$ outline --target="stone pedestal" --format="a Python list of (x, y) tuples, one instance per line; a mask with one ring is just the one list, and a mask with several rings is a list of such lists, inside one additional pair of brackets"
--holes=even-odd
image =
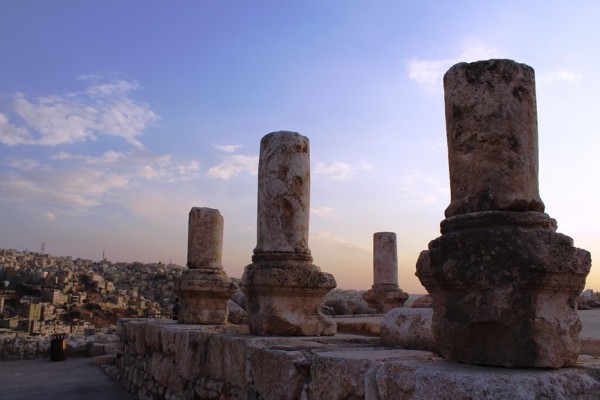
[(228, 301), (235, 291), (234, 285), (222, 269), (222, 249), (224, 220), (217, 209), (193, 207), (189, 213), (187, 270), (182, 275), (175, 285), (174, 291), (180, 300), (180, 309), (178, 313), (178, 322), (185, 324), (226, 324), (228, 319)]
[(374, 281), (372, 288), (363, 294), (363, 297), (370, 307), (381, 313), (384, 313), (394, 308), (401, 307), (408, 298), (408, 294), (402, 291), (398, 285), (398, 270), (396, 234), (392, 232), (376, 232), (373, 237), (373, 259)]
[(451, 186), (451, 203), (441, 224), (442, 236), (430, 242), (428, 251), (422, 252), (417, 263), (417, 275), (433, 299), (432, 329), (438, 351), (445, 359), (467, 363), (511, 367), (558, 368), (575, 364), (579, 351), (579, 334), (581, 327), (577, 312), (577, 298), (583, 287), (592, 262), (589, 252), (573, 247), (572, 239), (556, 232), (556, 222), (547, 215), (538, 193), (537, 170), (537, 128), (533, 71), (530, 67), (507, 60), (492, 60), (468, 64), (460, 63), (451, 68), (444, 77)]
[(336, 330), (335, 323), (321, 313), (321, 303), (325, 294), (337, 286), (332, 274), (323, 273), (312, 262), (312, 257), (308, 246), (310, 169), (308, 138), (293, 132), (275, 132), (267, 135), (261, 140), (259, 164), (258, 189), (257, 245), (250, 265), (246, 266), (242, 281), (242, 285), (246, 298), (246, 307), (250, 332), (257, 335), (334, 335)]

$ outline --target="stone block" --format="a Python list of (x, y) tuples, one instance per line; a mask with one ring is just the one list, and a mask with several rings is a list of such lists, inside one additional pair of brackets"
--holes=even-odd
[(268, 348), (256, 349), (257, 350), (250, 355), (249, 359), (252, 372), (253, 383), (256, 390), (264, 399), (292, 400), (299, 399), (305, 384), (309, 381), (310, 367), (310, 362), (301, 351), (288, 350), (290, 351)]
[(574, 368), (566, 368), (558, 370), (512, 369), (477, 366), (447, 362), (439, 359), (423, 360), (392, 360), (376, 365), (365, 374), (365, 400), (406, 400), (410, 399), (431, 400), (449, 400), (462, 399), (495, 400), (503, 399), (518, 400), (550, 399), (555, 400), (596, 400), (600, 394), (600, 365), (597, 358), (582, 356)]
[(175, 365), (175, 358), (171, 355), (166, 355), (156, 352), (151, 354), (149, 371), (153, 379), (161, 385), (173, 391), (181, 391), (183, 384), (182, 378), (179, 375)]
[(235, 335), (215, 335), (209, 340), (207, 350), (207, 376), (214, 380), (228, 382), (234, 386), (246, 390), (252, 381), (251, 369), (248, 359), (253, 351), (262, 347), (260, 343), (255, 340), (246, 340)]
[(422, 308), (397, 308), (386, 313), (381, 324), (381, 343), (387, 346), (399, 346), (405, 349), (435, 351), (435, 343), (431, 327), (433, 310)]
[[(289, 258), (285, 260), (271, 254), (272, 259), (265, 257), (246, 267), (243, 278), (247, 312), (250, 332), (257, 335), (264, 335), (305, 336), (334, 335), (336, 331), (336, 323), (322, 313), (321, 306), (325, 294), (336, 286), (335, 280), (331, 274), (321, 272), (319, 268), (308, 261), (291, 259), (289, 255), (282, 258)], [(253, 260), (259, 258), (255, 256)]]
[(317, 351), (313, 358), (311, 368), (311, 379), (309, 386), (311, 400), (342, 399), (358, 399), (365, 398), (365, 374), (374, 366), (398, 357), (406, 357), (410, 359), (429, 358), (439, 358), (431, 353), (425, 352), (411, 352), (406, 350), (390, 349), (380, 347), (354, 346), (348, 345), (332, 350)]
[(572, 239), (556, 232), (556, 222), (543, 213), (491, 211), (451, 217), (442, 222), (442, 236), (430, 243), (429, 251), (422, 252), (417, 263), (417, 274), (433, 298), (433, 332), (440, 355), (450, 360), (476, 364), (521, 367), (557, 368), (574, 364), (579, 354), (579, 334), (581, 327), (577, 311), (577, 299), (584, 286), (591, 262), (590, 255), (587, 251), (575, 248)]
[(196, 330), (181, 331), (176, 335), (175, 352), (174, 351), (175, 366), (177, 373), (186, 380), (190, 382), (194, 382), (202, 376), (206, 374), (207, 352), (209, 338), (214, 331)]

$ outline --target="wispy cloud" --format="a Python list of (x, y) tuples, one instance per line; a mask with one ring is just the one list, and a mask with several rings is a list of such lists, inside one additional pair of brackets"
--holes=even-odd
[(212, 146), (217, 149), (226, 153), (234, 153), (237, 149), (243, 147), (240, 145), (236, 145), (224, 144), (226, 145), (221, 144), (217, 144)]
[(81, 152), (60, 151), (45, 159), (37, 159), (9, 157), (2, 160), (5, 168), (0, 170), (0, 197), (8, 201), (26, 203), (51, 208), (54, 219), (60, 213), (81, 213), (91, 208), (113, 202), (128, 189), (142, 190), (145, 183), (169, 183), (197, 179), (202, 176), (200, 162), (193, 160), (175, 160), (169, 155), (156, 155), (145, 149), (139, 138), (158, 117), (146, 103), (134, 99), (133, 95), (141, 86), (135, 81), (120, 79), (111, 79), (98, 75), (86, 75), (78, 77), (85, 87), (79, 91), (33, 98), (22, 93), (6, 96), (8, 107), (0, 113), (0, 145), (27, 145), (60, 146), (89, 141), (103, 141), (109, 136), (118, 137), (130, 144), (131, 148), (126, 151), (109, 150), (99, 154)]
[(199, 162), (193, 160), (185, 162), (174, 162), (170, 156), (149, 154), (135, 150), (129, 153), (108, 151), (98, 156), (79, 155), (66, 152), (60, 152), (50, 157), (53, 162), (44, 164), (34, 160), (7, 158), (4, 163), (10, 170), (0, 175), (0, 198), (19, 203), (25, 199), (30, 203), (51, 206), (59, 210), (75, 213), (113, 201), (116, 193), (122, 189), (139, 188), (144, 182), (167, 183), (197, 179), (201, 176)]
[(425, 59), (415, 58), (409, 59), (406, 63), (409, 79), (413, 80), (423, 87), (427, 92), (434, 93), (439, 93), (443, 88), (443, 84), (442, 79), (445, 72), (453, 65), (460, 62), (470, 62), (500, 57), (501, 52), (494, 48), (490, 47), (478, 40), (470, 38), (466, 38), (463, 42), (457, 56), (440, 59)]
[(317, 216), (320, 217), (332, 217), (336, 215), (336, 210), (330, 207), (324, 206), (322, 207), (312, 207), (311, 210), (311, 215)]
[(559, 69), (542, 74), (541, 76), (536, 79), (539, 81), (554, 82), (558, 81), (569, 82), (576, 82), (581, 80), (582, 76), (576, 72), (565, 69)]
[(6, 165), (12, 168), (24, 171), (32, 171), (38, 169), (45, 169), (49, 168), (49, 165), (42, 164), (36, 160), (30, 159), (19, 159), (10, 157), (6, 159)]
[(79, 92), (44, 96), (31, 99), (23, 93), (17, 93), (10, 97), (10, 112), (0, 113), (0, 143), (11, 146), (22, 145), (40, 145), (53, 146), (94, 140), (103, 135), (119, 137), (139, 149), (145, 147), (138, 139), (149, 125), (159, 119), (146, 103), (134, 100), (130, 94), (140, 86), (136, 82), (120, 80), (100, 83), (95, 83)]
[(45, 215), (46, 219), (51, 222), (56, 221), (57, 218), (55, 214), (51, 212), (47, 212)]
[(324, 162), (319, 161), (314, 164), (313, 173), (316, 174), (320, 174), (328, 176), (334, 180), (347, 181), (354, 179), (358, 172), (374, 170), (373, 169), (372, 165), (364, 161), (359, 162), (358, 164), (354, 165), (339, 161), (328, 164)]
[(354, 242), (342, 236), (337, 235), (331, 232), (324, 231), (310, 236), (311, 241), (323, 243), (324, 245), (333, 246), (339, 249), (339, 250), (355, 252), (366, 254), (372, 254), (372, 249), (362, 244)]
[(400, 192), (400, 198), (407, 204), (431, 204), (443, 201), (447, 201), (449, 197), (449, 189), (446, 182), (441, 182), (440, 178), (423, 172), (410, 171), (402, 171), (399, 176)]
[(10, 146), (26, 143), (30, 142), (32, 139), (29, 132), (26, 128), (13, 125), (9, 120), (7, 115), (0, 113), (0, 143)]
[(66, 152), (60, 152), (56, 154), (51, 156), (51, 160), (80, 160), (88, 164), (111, 164), (124, 159), (128, 155), (122, 152), (108, 151), (99, 156), (95, 156), (77, 155)]
[(239, 154), (231, 154), (223, 157), (221, 162), (215, 166), (208, 169), (207, 176), (220, 179), (227, 180), (243, 173), (247, 173), (253, 175), (257, 175), (259, 157)]

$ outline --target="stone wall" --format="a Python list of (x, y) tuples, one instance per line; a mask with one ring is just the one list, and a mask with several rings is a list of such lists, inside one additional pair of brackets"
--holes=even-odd
[(120, 353), (117, 358), (118, 378), (130, 393), (141, 399), (299, 399), (303, 400), (332, 399), (395, 399), (449, 399), (466, 398), (489, 399), (532, 399), (541, 398), (564, 399), (597, 399), (600, 394), (600, 357), (581, 356), (576, 367), (557, 370), (509, 369), (465, 365), (444, 361), (432, 352), (381, 346), (378, 338), (353, 335), (339, 335), (328, 337), (262, 337), (249, 335), (247, 326), (226, 325), (222, 326), (185, 325), (163, 320), (124, 319), (119, 322)]

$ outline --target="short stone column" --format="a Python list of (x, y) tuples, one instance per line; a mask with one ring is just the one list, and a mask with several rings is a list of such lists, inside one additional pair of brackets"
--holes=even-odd
[(591, 263), (590, 252), (573, 247), (573, 239), (556, 232), (556, 221), (544, 213), (544, 205), (538, 194), (537, 124), (534, 73), (531, 67), (507, 59), (455, 64), (444, 76), (445, 100), (451, 193), (451, 201), (441, 225), (441, 236), (429, 243), (429, 250), (422, 252), (417, 263), (417, 276), (433, 298), (433, 315), (432, 328), (438, 350), (445, 359), (468, 363), (512, 367), (555, 368), (574, 365), (579, 355), (581, 325), (577, 313), (577, 299), (584, 286)]
[(257, 335), (333, 335), (336, 331), (336, 324), (321, 313), (321, 305), (324, 295), (337, 286), (334, 277), (330, 274), (321, 272), (320, 268), (314, 265), (308, 243), (310, 196), (310, 174), (309, 139), (297, 133), (281, 131), (268, 134), (262, 138), (260, 148), (258, 185), (257, 245), (250, 265), (246, 266), (242, 281), (250, 332)]
[(178, 315), (178, 322), (186, 324), (226, 324), (228, 319), (228, 301), (235, 291), (235, 287), (223, 270), (222, 263), (222, 253), (224, 221), (218, 209), (193, 207), (189, 213), (188, 236), (187, 269), (175, 285), (174, 291), (180, 300), (180, 309)]
[(363, 297), (370, 307), (381, 313), (385, 313), (394, 308), (402, 307), (405, 302), (408, 298), (408, 294), (402, 291), (398, 285), (398, 272), (397, 245), (396, 234), (393, 232), (378, 232), (373, 234), (373, 260), (374, 282), (371, 289), (364, 293)]

